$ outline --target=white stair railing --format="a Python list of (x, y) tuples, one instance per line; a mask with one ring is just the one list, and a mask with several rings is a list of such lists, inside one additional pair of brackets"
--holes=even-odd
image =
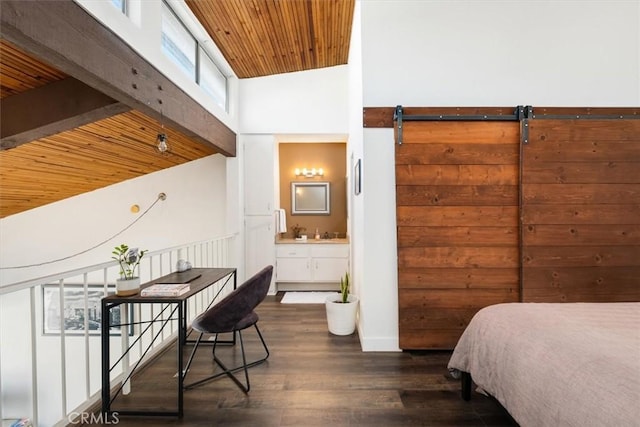
[[(27, 418), (36, 426), (65, 426), (87, 415), (86, 411), (100, 401), (101, 376), (100, 299), (114, 290), (120, 267), (113, 261), (0, 287), (0, 420)], [(175, 271), (177, 259), (187, 260), (195, 267), (237, 267), (233, 247), (236, 242), (236, 235), (216, 238), (148, 253), (143, 258), (140, 265), (140, 276), (143, 283)], [(190, 299), (188, 310), (189, 322), (205, 309), (223, 285), (222, 281)], [(171, 321), (171, 327), (164, 330), (145, 357), (150, 359), (172, 343), (177, 331), (177, 321)], [(139, 322), (147, 321), (162, 311), (162, 304), (154, 304), (143, 307), (137, 304), (134, 313), (127, 313)], [(129, 366), (136, 364), (151, 341), (143, 336), (130, 353)], [(125, 340), (115, 330), (110, 345), (114, 355), (122, 351)], [(113, 386), (121, 382), (123, 369), (121, 362), (114, 370)], [(130, 339), (134, 340), (140, 331), (133, 326), (129, 331)], [(217, 298), (224, 296), (233, 287), (226, 287)]]

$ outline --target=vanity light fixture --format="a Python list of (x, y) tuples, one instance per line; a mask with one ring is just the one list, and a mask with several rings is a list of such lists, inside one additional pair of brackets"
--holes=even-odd
[(303, 176), (308, 178), (312, 178), (316, 176), (323, 176), (324, 174), (323, 168), (313, 168), (309, 169), (305, 168), (299, 169), (301, 168), (296, 168), (294, 172), (296, 176)]

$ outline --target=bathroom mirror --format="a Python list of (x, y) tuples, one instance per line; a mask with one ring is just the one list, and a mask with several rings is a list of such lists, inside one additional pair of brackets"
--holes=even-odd
[(330, 182), (291, 182), (291, 198), (292, 204), (291, 211), (292, 215), (330, 215)]

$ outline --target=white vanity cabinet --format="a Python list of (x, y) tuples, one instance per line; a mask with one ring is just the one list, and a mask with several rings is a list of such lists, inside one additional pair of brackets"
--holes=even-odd
[(339, 283), (341, 277), (343, 277), (348, 270), (349, 265), (348, 261), (349, 253), (348, 245), (344, 244), (315, 244), (309, 247), (311, 251), (310, 264), (312, 272), (312, 280), (315, 282), (334, 282)]
[(309, 247), (301, 244), (276, 244), (276, 282), (308, 282), (312, 280), (311, 272), (310, 255)]
[(338, 289), (340, 278), (344, 276), (349, 267), (349, 245), (345, 243), (317, 243), (313, 240), (305, 243), (276, 244), (276, 280), (279, 290), (315, 290)]

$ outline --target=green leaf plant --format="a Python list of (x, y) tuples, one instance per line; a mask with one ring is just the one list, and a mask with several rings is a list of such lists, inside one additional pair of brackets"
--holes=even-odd
[(347, 303), (350, 290), (350, 282), (349, 273), (347, 272), (344, 277), (340, 277), (340, 282), (341, 302), (343, 303)]
[(135, 273), (138, 266), (142, 258), (147, 251), (145, 250), (140, 251), (138, 248), (129, 248), (129, 246), (125, 244), (121, 244), (120, 246), (116, 246), (112, 252), (112, 259), (118, 261), (120, 268), (120, 275), (121, 279), (132, 279), (138, 277)]

